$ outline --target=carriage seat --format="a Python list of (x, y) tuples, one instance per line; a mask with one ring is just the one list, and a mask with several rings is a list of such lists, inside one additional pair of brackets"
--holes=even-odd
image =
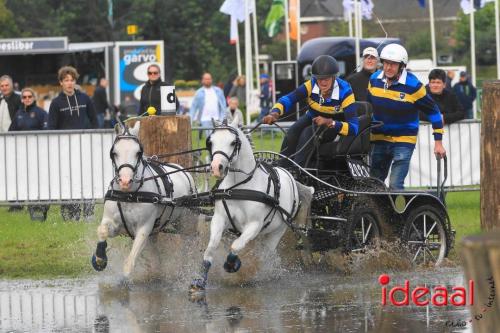
[(363, 156), (368, 154), (370, 147), (370, 131), (366, 129), (371, 125), (372, 108), (371, 104), (367, 102), (355, 102), (357, 115), (359, 118), (359, 123), (358, 134), (356, 137), (350, 136), (342, 136), (338, 135), (334, 141), (328, 142), (321, 144), (319, 151), (320, 158), (329, 160), (337, 157), (344, 156), (348, 153), (348, 149), (352, 142), (355, 141), (352, 146), (349, 152), (349, 156)]

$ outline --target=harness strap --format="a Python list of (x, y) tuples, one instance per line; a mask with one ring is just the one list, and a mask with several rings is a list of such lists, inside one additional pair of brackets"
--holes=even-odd
[(132, 193), (113, 190), (108, 190), (105, 196), (105, 200), (117, 201), (117, 202), (140, 203), (154, 203), (156, 204), (161, 203), (161, 194), (157, 193), (149, 192), (132, 192)]
[(233, 229), (230, 229), (229, 231), (235, 234), (239, 237), (242, 234), (239, 231), (236, 227), (233, 220), (228, 208), (227, 204), (225, 199), (222, 199), (222, 202), (227, 215), (229, 220), (231, 224)]
[(117, 204), (122, 222), (127, 233), (132, 240), (136, 239), (135, 238), (130, 231), (127, 225), (123, 212), (120, 201), (117, 201)]
[[(162, 176), (162, 174), (166, 171), (160, 166), (155, 164), (149, 163), (148, 162), (148, 166), (157, 173), (161, 177), (157, 177), (161, 179), (164, 186), (165, 192), (165, 196), (170, 197), (172, 196), (173, 190), (173, 184), (169, 176), (167, 175)], [(157, 181), (157, 178), (155, 178), (155, 181)], [(159, 185), (157, 182), (157, 186), (159, 187)], [(160, 188), (157, 189), (160, 191)]]

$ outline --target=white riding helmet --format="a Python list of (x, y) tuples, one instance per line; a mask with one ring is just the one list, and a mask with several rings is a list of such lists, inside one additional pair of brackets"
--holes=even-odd
[(408, 54), (405, 48), (402, 46), (398, 44), (392, 43), (384, 47), (380, 55), (380, 59), (381, 61), (386, 60), (395, 62), (402, 63), (407, 66), (408, 60)]

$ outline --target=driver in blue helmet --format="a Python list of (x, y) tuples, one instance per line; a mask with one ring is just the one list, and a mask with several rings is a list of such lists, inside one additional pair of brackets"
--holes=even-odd
[(320, 142), (326, 142), (334, 140), (337, 135), (354, 136), (358, 134), (358, 118), (356, 114), (355, 98), (349, 83), (337, 77), (340, 68), (335, 58), (327, 55), (323, 55), (316, 58), (312, 65), (312, 78), (301, 85), (294, 91), (285, 96), (281, 97), (273, 107), (269, 115), (263, 118), (262, 123), (271, 124), (278, 120), (281, 116), (289, 114), (294, 108), (295, 103), (305, 101), (309, 106), (308, 111), (293, 124), (288, 131), (283, 141), (281, 149), (282, 154), (292, 159), (298, 164), (305, 167), (307, 160), (314, 148), (313, 137), (315, 133), (320, 134)]

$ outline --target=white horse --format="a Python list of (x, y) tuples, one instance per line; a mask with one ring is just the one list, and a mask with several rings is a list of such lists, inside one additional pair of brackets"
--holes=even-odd
[(115, 177), (111, 183), (104, 206), (103, 218), (97, 229), (98, 240), (96, 251), (92, 258), (92, 264), (95, 270), (100, 271), (104, 270), (107, 264), (106, 250), (108, 237), (114, 237), (121, 234), (127, 234), (134, 239), (132, 249), (124, 264), (124, 277), (128, 278), (133, 270), (138, 256), (146, 245), (150, 245), (155, 258), (148, 258), (151, 266), (158, 274), (159, 266), (159, 257), (155, 242), (157, 232), (168, 223), (176, 222), (184, 213), (186, 209), (163, 203), (156, 203), (163, 199), (172, 199), (181, 196), (193, 194), (194, 188), (194, 181), (190, 174), (182, 171), (167, 175), (163, 174), (181, 169), (177, 164), (161, 165), (146, 161), (143, 157), (143, 149), (137, 137), (141, 122), (136, 122), (135, 126), (129, 129), (120, 125), (119, 132), (113, 144), (110, 155), (115, 171)]
[[(299, 212), (299, 191), (306, 191), (311, 195), (315, 190), (296, 182), (292, 175), (285, 169), (277, 167), (266, 167), (255, 160), (250, 143), (242, 131), (238, 129), (237, 125), (234, 121), (229, 125), (216, 126), (207, 140), (207, 147), (211, 156), (211, 172), (218, 180), (218, 189), (212, 192), (215, 198), (214, 214), (211, 220), (210, 229), (210, 239), (204, 255), (200, 275), (191, 282), (191, 291), (205, 290), (209, 270), (213, 261), (213, 255), (220, 242), (224, 230), (231, 228), (241, 235), (231, 243), (230, 251), (224, 264), (224, 269), (229, 273), (237, 272), (242, 264), (238, 255), (247, 244), (259, 235), (267, 253), (273, 253), (287, 228), (287, 223)], [(305, 203), (304, 207), (309, 207), (309, 203)]]

